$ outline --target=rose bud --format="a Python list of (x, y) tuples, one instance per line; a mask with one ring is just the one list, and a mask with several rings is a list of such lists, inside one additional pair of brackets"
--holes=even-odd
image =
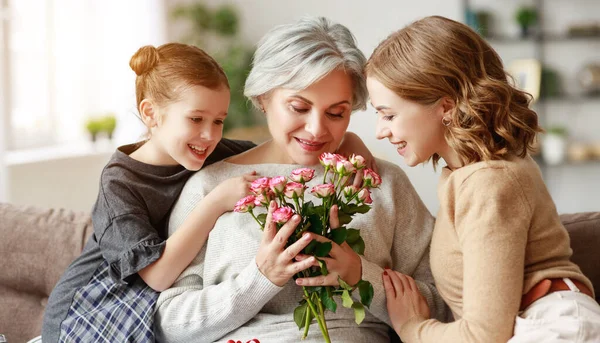
[(285, 206), (283, 206), (274, 211), (272, 216), (273, 220), (277, 223), (282, 224), (286, 223), (293, 215), (294, 214), (293, 210), (289, 207)]
[(372, 202), (371, 193), (368, 189), (364, 188), (358, 194), (358, 200), (366, 204), (371, 204)]
[(344, 187), (343, 192), (343, 193), (346, 199), (349, 199), (353, 196), (359, 191), (358, 187), (357, 187), (353, 185), (351, 185)]
[(256, 197), (253, 195), (248, 195), (237, 202), (234, 207), (234, 212), (244, 213), (247, 212), (256, 206), (255, 203)]
[(335, 189), (333, 184), (329, 183), (325, 184), (322, 184), (315, 186), (311, 189), (311, 193), (317, 197), (322, 198), (324, 198), (332, 195), (335, 193)]
[(343, 160), (339, 160), (337, 163), (335, 168), (337, 173), (341, 175), (349, 175), (353, 173), (356, 169), (351, 162), (345, 159)]
[(336, 162), (337, 164), (337, 159), (335, 154), (329, 153), (322, 153), (319, 158), (320, 162), (324, 167), (329, 168), (335, 167)]
[(303, 196), (304, 195), (304, 191), (306, 188), (303, 184), (296, 182), (288, 182), (285, 187), (284, 193), (285, 197), (292, 199), (293, 199), (294, 195), (299, 198)]
[(381, 178), (377, 173), (372, 170), (368, 168), (364, 169), (363, 183), (364, 187), (370, 187), (374, 188), (378, 187), (381, 183)]
[(311, 181), (314, 176), (315, 171), (313, 169), (307, 168), (298, 168), (300, 169), (295, 169), (291, 174), (291, 179), (296, 182), (305, 183)]
[(366, 166), (366, 160), (361, 155), (357, 155), (353, 154), (350, 158), (349, 160), (358, 171)]
[(265, 193), (269, 188), (269, 183), (270, 179), (267, 177), (261, 177), (261, 178), (254, 180), (251, 184), (250, 189), (256, 196), (261, 195)]
[(272, 191), (276, 194), (278, 194), (282, 193), (285, 188), (285, 186), (287, 182), (286, 178), (283, 176), (277, 176), (272, 178), (269, 182), (269, 186)]

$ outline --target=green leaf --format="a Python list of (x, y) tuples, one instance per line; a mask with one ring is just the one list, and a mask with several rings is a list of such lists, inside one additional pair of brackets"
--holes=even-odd
[(340, 245), (344, 242), (346, 241), (347, 234), (347, 230), (345, 227), (341, 227), (336, 229), (331, 230), (329, 237), (329, 238), (337, 244)]
[(304, 253), (308, 255), (313, 255), (314, 252), (319, 242), (315, 240), (312, 240), (304, 249)]
[(352, 249), (358, 254), (360, 255), (364, 255), (365, 245), (365, 244), (362, 238), (360, 236), (357, 241), (350, 244), (349, 244)]
[(349, 244), (356, 242), (360, 237), (360, 233), (358, 229), (350, 229), (352, 228), (348, 229), (347, 230), (346, 242)]
[(338, 215), (339, 222), (341, 226), (348, 224), (352, 221), (352, 216), (348, 214), (341, 212), (339, 212)]
[(324, 276), (328, 275), (328, 271), (327, 266), (325, 262), (319, 259), (317, 259), (318, 262), (320, 266), (321, 270), (321, 275), (325, 275)]
[(324, 257), (328, 256), (329, 252), (330, 252), (332, 247), (332, 243), (330, 242), (318, 242), (318, 243), (315, 250), (314, 255), (318, 257)]
[(361, 303), (357, 302), (353, 303), (352, 307), (354, 310), (355, 317), (355, 321), (358, 325), (359, 324), (364, 320), (365, 316), (365, 311), (364, 307)]
[(368, 212), (371, 208), (371, 206), (364, 204), (359, 206), (355, 209), (355, 213), (359, 213), (363, 214)]
[(349, 285), (343, 280), (338, 275), (338, 282), (340, 286), (341, 287), (346, 290), (352, 290), (353, 287)]
[(300, 330), (305, 327), (305, 320), (307, 313), (308, 309), (308, 305), (306, 301), (303, 301), (303, 304), (295, 308), (294, 313), (294, 320)]
[(344, 290), (341, 297), (342, 299), (342, 305), (346, 308), (351, 308), (354, 302), (352, 299), (350, 294), (348, 290)]
[(361, 279), (358, 283), (357, 286), (358, 287), (361, 300), (362, 304), (369, 308), (373, 298), (374, 294), (374, 289), (371, 283), (367, 281)]
[(333, 298), (330, 289), (332, 287), (324, 287), (320, 292), (320, 299), (324, 307), (334, 313), (336, 312), (337, 308), (337, 304)]
[(316, 214), (312, 214), (307, 217), (309, 222), (311, 223), (311, 225), (309, 229), (309, 231), (317, 234), (322, 235), (323, 231), (323, 227), (320, 216)]
[(266, 213), (262, 213), (258, 215), (257, 214), (257, 219), (263, 223), (264, 224), (266, 220), (267, 215)]

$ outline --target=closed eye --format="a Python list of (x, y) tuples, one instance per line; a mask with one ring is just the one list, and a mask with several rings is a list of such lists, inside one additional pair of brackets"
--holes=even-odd
[(343, 118), (344, 111), (337, 113), (326, 112), (327, 115), (332, 117), (339, 118)]
[(290, 105), (290, 109), (294, 112), (302, 114), (309, 112), (310, 109), (306, 108), (298, 108), (294, 106)]
[(382, 119), (387, 121), (391, 121), (394, 117), (393, 115), (384, 115), (382, 118)]

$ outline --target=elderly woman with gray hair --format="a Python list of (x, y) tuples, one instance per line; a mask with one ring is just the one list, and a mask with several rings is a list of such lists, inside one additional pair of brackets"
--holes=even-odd
[[(225, 213), (217, 222), (204, 248), (171, 288), (160, 294), (156, 316), (156, 330), (159, 341), (174, 342), (225, 342), (230, 339), (246, 341), (256, 338), (262, 343), (299, 341), (301, 334), (293, 319), (294, 309), (302, 298), (301, 285), (337, 285), (337, 275), (352, 285), (361, 279), (369, 281), (374, 287), (374, 297), (360, 326), (355, 323), (353, 310), (339, 306), (336, 313), (328, 313), (326, 318), (330, 336), (334, 342), (389, 342), (389, 320), (381, 274), (386, 266), (412, 276), (429, 304), (433, 317), (444, 320), (449, 312), (434, 286), (429, 264), (429, 247), (434, 221), (400, 167), (383, 161), (376, 161), (384, 183), (373, 194), (373, 210), (353, 218), (352, 227), (359, 228), (366, 245), (364, 256), (359, 256), (345, 244), (338, 245), (334, 243), (327, 263), (330, 276), (292, 280), (292, 276), (316, 262), (312, 258), (300, 259), (295, 257), (312, 239), (319, 238), (311, 234), (285, 249), (284, 245), (299, 220), (293, 219), (277, 232), (267, 224), (263, 233), (251, 216), (237, 213)], [(365, 108), (367, 95), (363, 69), (366, 59), (356, 46), (354, 38), (345, 26), (331, 23), (326, 18), (307, 18), (293, 24), (275, 27), (260, 41), (246, 84), (245, 93), (265, 114), (272, 139), (246, 152), (210, 166), (196, 173), (186, 184), (172, 212), (169, 225), (171, 235), (199, 201), (223, 179), (253, 171), (265, 176), (288, 175), (297, 167), (318, 165), (321, 153), (335, 151), (344, 137), (352, 111)], [(305, 342), (322, 342), (319, 330), (312, 328)], [(315, 179), (323, 179), (322, 168), (317, 168)]]

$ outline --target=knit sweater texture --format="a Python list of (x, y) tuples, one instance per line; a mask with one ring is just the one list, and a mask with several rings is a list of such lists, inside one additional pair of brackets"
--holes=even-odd
[(505, 342), (512, 336), (514, 322), (519, 310), (521, 297), (542, 279), (568, 277), (582, 282), (592, 289), (592, 284), (569, 259), (572, 254), (568, 233), (561, 223), (555, 206), (545, 185), (538, 167), (533, 159), (528, 156), (524, 158), (514, 157), (510, 159), (475, 163), (453, 171), (444, 167), (438, 189), (440, 207), (431, 244), (431, 266), (439, 292), (450, 307), (457, 321), (445, 324), (433, 319), (415, 318), (401, 328), (400, 336), (404, 342)]
[[(229, 212), (219, 218), (206, 244), (192, 263), (181, 275), (171, 288), (161, 293), (157, 306), (156, 325), (158, 340), (168, 342), (225, 342), (230, 339), (246, 341), (256, 337), (261, 343), (299, 342), (302, 334), (293, 320), (293, 311), (302, 297), (302, 289), (291, 280), (281, 288), (273, 284), (258, 270), (255, 259), (263, 233), (250, 214)], [(418, 196), (402, 170), (395, 165), (378, 159), (378, 166), (383, 182), (379, 189), (372, 190), (373, 208), (367, 214), (357, 214), (347, 227), (359, 229), (366, 245), (365, 256), (361, 258), (363, 279), (371, 282), (374, 288), (374, 298), (363, 322), (359, 325), (355, 324), (353, 311), (342, 307), (339, 299), (336, 313), (327, 312), (326, 320), (332, 342), (389, 342), (388, 329), (389, 321), (382, 279), (383, 267), (389, 267), (413, 276), (437, 319), (446, 320), (449, 312), (434, 286), (429, 264), (429, 246), (434, 224), (434, 220)], [(218, 162), (196, 173), (186, 184), (172, 212), (169, 225), (169, 234), (181, 224), (197, 203), (223, 180), (255, 170), (261, 176), (289, 176), (293, 170), (302, 166), (287, 164), (262, 164), (246, 165)], [(323, 342), (318, 326), (314, 322), (304, 342)], [(307, 184), (310, 188), (323, 180), (323, 167), (313, 166), (316, 171), (314, 179)], [(307, 191), (305, 197), (317, 204), (321, 203)], [(354, 296), (359, 299), (357, 290)]]

